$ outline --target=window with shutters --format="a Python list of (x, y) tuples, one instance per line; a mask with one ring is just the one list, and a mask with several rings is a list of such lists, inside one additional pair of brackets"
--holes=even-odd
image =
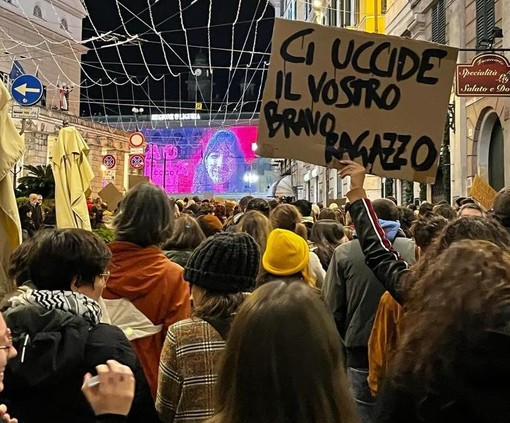
[(432, 7), (432, 41), (437, 43), (444, 44), (446, 43), (446, 17), (445, 0), (440, 0)]
[(304, 5), (304, 20), (307, 22), (311, 15), (312, 5), (312, 0), (305, 0)]
[(329, 26), (334, 26), (334, 27), (338, 26), (338, 0), (331, 0), (330, 5), (328, 9), (328, 16)]
[(476, 0), (476, 25), (477, 43), (477, 47), (488, 48), (492, 47), (493, 39), (494, 41), (493, 31), (495, 24), (495, 12), (494, 8), (495, 0)]

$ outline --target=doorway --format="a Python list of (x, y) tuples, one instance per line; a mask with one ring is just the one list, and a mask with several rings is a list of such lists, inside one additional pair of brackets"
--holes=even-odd
[(505, 184), (504, 173), (505, 175), (504, 135), (499, 117), (494, 124), (491, 132), (489, 150), (489, 167), (488, 165), (489, 181), (490, 185), (497, 191), (504, 188)]

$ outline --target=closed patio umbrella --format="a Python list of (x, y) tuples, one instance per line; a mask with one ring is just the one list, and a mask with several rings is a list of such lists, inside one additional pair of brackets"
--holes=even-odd
[(10, 259), (10, 255), (21, 243), (21, 225), (12, 181), (11, 174), (11, 170), (15, 163), (20, 159), (23, 154), (24, 148), (24, 140), (19, 134), (9, 115), (9, 101), (11, 97), (7, 89), (0, 79), (0, 296), (12, 290), (11, 285), (7, 282), (6, 269)]
[(89, 148), (82, 136), (75, 127), (69, 126), (61, 129), (52, 151), (52, 167), (55, 180), (55, 205), (57, 228), (79, 228), (91, 230), (91, 226), (85, 193), (90, 187), (94, 174), (87, 157)]

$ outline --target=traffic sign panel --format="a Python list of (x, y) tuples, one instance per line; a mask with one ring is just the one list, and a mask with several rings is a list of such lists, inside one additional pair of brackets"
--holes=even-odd
[(130, 154), (143, 154), (145, 149), (143, 148), (145, 147), (139, 147), (137, 148), (130, 148)]
[(135, 132), (130, 136), (129, 141), (130, 145), (135, 148), (140, 147), (144, 144), (145, 140), (143, 133), (139, 132)]
[(11, 111), (11, 116), (12, 118), (21, 119), (38, 119), (39, 115), (39, 108), (38, 106), (30, 107), (25, 107), (17, 105), (13, 105)]
[(134, 169), (140, 169), (144, 167), (145, 161), (144, 155), (138, 154), (134, 154), (136, 155), (131, 155), (130, 158), (129, 163), (130, 161), (130, 166)]
[(42, 83), (38, 78), (32, 75), (26, 74), (20, 76), (14, 80), (12, 84), (11, 91), (12, 96), (16, 102), (24, 106), (30, 106), (35, 104), (39, 102), (43, 94), (43, 87)]
[(116, 159), (113, 155), (109, 154), (108, 154), (104, 156), (103, 157), (102, 164), (108, 169), (113, 169), (116, 165)]

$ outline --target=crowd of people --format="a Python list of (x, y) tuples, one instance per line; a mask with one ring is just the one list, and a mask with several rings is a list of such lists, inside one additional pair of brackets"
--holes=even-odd
[(303, 423), (308, 422), (371, 423), (510, 422), (509, 387), (510, 313), (510, 190), (504, 188), (496, 198), (493, 210), (485, 211), (469, 197), (450, 204), (399, 207), (394, 197), (369, 201), (363, 189), (365, 169), (347, 160), (340, 176), (352, 178), (347, 204), (323, 206), (303, 200), (269, 200), (247, 196), (237, 202), (194, 198), (171, 199), (157, 186), (142, 182), (127, 192), (108, 223), (103, 220), (105, 207), (99, 199), (88, 210), (114, 231), (114, 241), (109, 243), (82, 229), (36, 229), (12, 255), (9, 276), (18, 288), (4, 299), (0, 324), (1, 396), (0, 417), (4, 422), (112, 422)]

